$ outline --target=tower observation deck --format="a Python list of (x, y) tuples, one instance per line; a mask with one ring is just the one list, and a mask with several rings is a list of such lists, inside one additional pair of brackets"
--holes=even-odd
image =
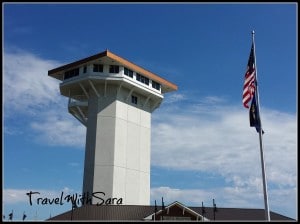
[[(59, 67), (48, 71), (48, 75), (61, 81), (60, 86), (60, 93), (69, 98), (68, 111), (87, 128), (86, 137), (83, 186), (83, 194), (90, 195), (92, 203), (95, 204), (111, 198), (121, 199), (123, 205), (150, 205), (150, 159), (151, 137), (151, 113), (160, 106), (164, 94), (179, 89), (176, 85), (149, 71), (107, 50), (106, 51)], [(91, 197), (94, 192), (103, 192), (95, 197)]]

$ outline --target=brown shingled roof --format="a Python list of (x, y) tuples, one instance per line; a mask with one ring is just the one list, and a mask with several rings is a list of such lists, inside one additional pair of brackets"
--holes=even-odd
[(103, 206), (91, 205), (86, 205), (81, 207), (74, 209), (72, 215), (72, 210), (69, 211), (51, 218), (49, 220), (53, 221), (56, 220), (113, 220), (133, 220), (142, 221), (144, 217), (150, 215), (154, 210), (154, 206), (150, 206), (128, 205), (107, 205)]
[[(215, 214), (215, 220), (222, 220), (227, 221), (232, 220), (236, 221), (240, 220), (265, 221), (265, 210), (263, 209), (255, 209), (235, 208), (217, 208), (217, 212)], [(293, 219), (290, 218), (270, 211), (270, 215), (271, 221), (280, 220), (288, 220), (292, 221)], [(212, 220), (214, 219), (213, 211), (214, 207), (205, 207), (206, 214), (205, 212), (204, 216), (209, 219)], [(188, 207), (191, 209), (202, 214), (201, 211), (201, 207)]]
[[(56, 216), (49, 219), (48, 221), (69, 220), (108, 220), (112, 221), (116, 220), (129, 221), (142, 221), (146, 218), (154, 214), (154, 206), (125, 205), (107, 205), (103, 206), (91, 205), (86, 205), (75, 209)], [(255, 209), (233, 208), (217, 208), (217, 211), (215, 215), (215, 220), (220, 221), (248, 221), (264, 221), (264, 209)], [(271, 221), (296, 221), (288, 217), (272, 212), (270, 211)], [(206, 207), (204, 217), (210, 220), (214, 220), (213, 211), (214, 207)], [(185, 207), (200, 215), (202, 215), (202, 207)], [(178, 205), (182, 203), (174, 202), (169, 207), (170, 211), (174, 206), (178, 211)], [(178, 212), (178, 216), (182, 215), (182, 212)], [(160, 206), (157, 207), (160, 209)]]

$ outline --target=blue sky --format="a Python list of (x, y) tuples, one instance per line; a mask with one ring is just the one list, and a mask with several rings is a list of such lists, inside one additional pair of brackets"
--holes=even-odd
[(151, 204), (163, 197), (166, 204), (178, 201), (191, 206), (212, 206), (213, 197), (218, 207), (264, 208), (258, 136), (254, 128), (249, 127), (248, 110), (242, 106), (242, 91), (246, 67), (251, 45), (251, 31), (255, 30), (256, 55), (262, 124), (265, 131), (264, 148), (270, 210), (297, 219), (297, 108), (297, 19), (298, 15), (296, 5), (291, 3), (227, 4), (91, 4), (7, 4), (2, 4), (3, 32), (3, 162), (3, 213), (6, 217), (13, 210), (15, 220), (21, 220), (24, 211), (28, 220), (42, 220), (71, 209), (69, 204), (59, 205), (30, 205), (26, 192), (38, 191), (42, 197), (56, 198), (63, 192), (67, 194), (82, 193), (85, 129), (67, 110), (67, 99), (59, 95), (59, 81), (47, 76), (49, 70), (70, 62), (102, 52), (106, 49), (155, 73), (178, 85), (178, 91), (166, 94), (163, 103), (152, 115), (151, 164)]

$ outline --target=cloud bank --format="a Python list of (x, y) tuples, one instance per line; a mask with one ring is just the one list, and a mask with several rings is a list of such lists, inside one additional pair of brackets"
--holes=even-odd
[[(48, 76), (48, 70), (58, 67), (61, 63), (54, 61), (46, 60), (27, 52), (18, 50), (11, 52), (4, 52), (4, 85), (3, 92), (5, 125), (4, 130), (6, 134), (22, 134), (26, 133), (28, 129), (34, 132), (36, 140), (44, 144), (66, 146), (80, 148), (84, 147), (85, 135), (86, 128), (83, 126), (67, 112), (67, 99), (59, 94), (59, 81), (53, 78)], [(28, 120), (19, 125), (11, 126), (9, 122), (17, 117), (15, 116), (24, 117), (19, 120)]]
[[(202, 201), (208, 201), (213, 197), (225, 205), (235, 207), (262, 207), (263, 203), (261, 176), (261, 168), (258, 135), (254, 128), (249, 128), (248, 111), (243, 108), (241, 104), (232, 104), (221, 96), (197, 96), (179, 93), (168, 94), (160, 108), (153, 113), (152, 120), (152, 130), (151, 165), (168, 169), (191, 171), (212, 172), (222, 176), (229, 186), (217, 186), (209, 190), (197, 189), (190, 189), (187, 183), (186, 189), (177, 189), (167, 185), (151, 189), (151, 197), (160, 198), (162, 194), (171, 202), (175, 200), (185, 202), (189, 204), (194, 203), (198, 205)], [(85, 144), (85, 128), (67, 112), (67, 99), (59, 94), (59, 82), (46, 74), (48, 70), (56, 67), (62, 63), (43, 59), (27, 52), (18, 51), (14, 52), (4, 53), (4, 134), (15, 135), (25, 134), (28, 130), (34, 132), (36, 140), (43, 144), (83, 148)], [(265, 133), (263, 137), (266, 169), (271, 209), (280, 210), (285, 204), (287, 213), (294, 215), (296, 210), (297, 148), (297, 129), (296, 115), (261, 107), (261, 114), (262, 122)], [(18, 116), (26, 116), (25, 127), (11, 123), (11, 119)], [(5, 192), (12, 202), (14, 197), (10, 192)]]
[[(227, 186), (216, 185), (214, 189), (190, 189), (186, 183), (186, 189), (175, 189), (170, 186), (163, 186), (159, 188), (152, 189), (153, 198), (159, 198), (163, 195), (168, 196), (171, 201), (175, 200), (192, 203), (199, 205), (204, 201), (211, 203), (212, 198), (217, 198), (222, 206), (264, 208), (259, 139), (255, 128), (249, 126), (248, 111), (241, 106), (231, 104), (221, 97), (213, 96), (199, 98), (192, 103), (184, 102), (189, 96), (171, 96), (171, 102), (176, 103), (166, 105), (153, 114), (151, 164), (160, 167), (167, 169), (204, 172), (209, 175), (215, 174), (223, 177)], [(295, 115), (261, 107), (261, 116), (264, 132), (263, 136), (264, 154), (269, 195), (269, 203), (272, 211), (281, 211), (284, 203), (286, 213), (295, 218), (296, 205), (297, 155), (297, 124)]]

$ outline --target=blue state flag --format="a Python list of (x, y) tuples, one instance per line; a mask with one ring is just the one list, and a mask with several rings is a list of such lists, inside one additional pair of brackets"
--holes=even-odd
[(256, 94), (255, 93), (252, 99), (251, 106), (249, 112), (250, 125), (251, 127), (255, 127), (257, 132), (260, 132), (261, 130), (261, 122), (260, 118), (259, 109), (256, 98)]

